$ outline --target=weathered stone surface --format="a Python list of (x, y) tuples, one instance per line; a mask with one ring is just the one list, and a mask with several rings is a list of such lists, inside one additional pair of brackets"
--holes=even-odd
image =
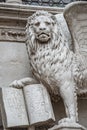
[(30, 68), (29, 63), (28, 57), (26, 49), (26, 45), (24, 43), (10, 42), (0, 42), (0, 86), (6, 87), (7, 86), (13, 81), (19, 79), (26, 77), (29, 77), (29, 75), (31, 76)]
[(53, 129), (56, 130), (83, 130), (80, 128), (60, 128), (58, 129)]
[(27, 130), (35, 130), (35, 127), (34, 126), (30, 126)]
[[(3, 29), (1, 28), (1, 33), (2, 35), (0, 35), (0, 39), (2, 42), (2, 39), (6, 41), (6, 40), (9, 41), (13, 41), (13, 37), (13, 36), (17, 35), (16, 36), (16, 38), (14, 37), (14, 39), (17, 41), (23, 41), (22, 37), (23, 37), (24, 34), (20, 32), (20, 31), (16, 33), (17, 32), (10, 27), (13, 27), (11, 23), (13, 23), (14, 25), (14, 20), (15, 22), (16, 24), (17, 22), (18, 27), (14, 29), (19, 29), (17, 28), (21, 25), (21, 27), (19, 28), (25, 27), (26, 19), (27, 17), (37, 10), (39, 10), (43, 8), (41, 7), (42, 8), (37, 7), (23, 6), (19, 6), (7, 4), (8, 5), (4, 4), (0, 4), (0, 20), (1, 18), (0, 23), (1, 27), (2, 27), (2, 23), (3, 24)], [(87, 127), (87, 108), (86, 103), (87, 105), (87, 99), (84, 100), (83, 98), (81, 102), (80, 100), (79, 112), (80, 122), (81, 123), (85, 126)], [(55, 105), (54, 104), (55, 112), (56, 114), (54, 115), (58, 115), (56, 119), (59, 119), (65, 116), (61, 111), (61, 108), (62, 110), (64, 106), (61, 106), (58, 101), (57, 106), (58, 106), (57, 109)], [(61, 10), (57, 8), (58, 9), (53, 8), (55, 9), (52, 8), (48, 9), (50, 8), (45, 8), (43, 9), (48, 10), (53, 13), (57, 13), (62, 12), (63, 9), (61, 9)], [(7, 75), (7, 80), (6, 78), (5, 76), (5, 81), (3, 77), (1, 81), (0, 79), (0, 84), (2, 84), (6, 81), (8, 84), (12, 82), (15, 79), (20, 79), (20, 75), (19, 78), (15, 78), (15, 76), (11, 81), (11, 82), (9, 81), (8, 83), (8, 77)], [(7, 27), (7, 24), (9, 28), (7, 28), (6, 27), (6, 31), (4, 32), (4, 36), (3, 34), (3, 31), (5, 29), (5, 25)], [(4, 21), (2, 22), (3, 17), (4, 15)], [(21, 38), (17, 38), (21, 35), (22, 35)], [(74, 15), (74, 19), (75, 17), (75, 13), (73, 13)], [(6, 69), (6, 70), (8, 69), (8, 65)], [(14, 19), (14, 18), (17, 19), (15, 21)], [(14, 31), (10, 31), (10, 29), (12, 30)], [(11, 75), (14, 76), (14, 74)], [(24, 77), (23, 75), (22, 79)], [(6, 83), (5, 84), (7, 87)], [(19, 24), (20, 22), (21, 24)], [(2, 72), (1, 70), (0, 72)], [(5, 72), (7, 73), (7, 71)], [(85, 6), (84, 7), (85, 9)], [(13, 22), (12, 20), (13, 19)], [(70, 23), (71, 25), (71, 22)], [(76, 24), (75, 25), (76, 27)], [(14, 26), (15, 28), (15, 25)], [(23, 31), (24, 33), (24, 30)]]
[(83, 130), (80, 128), (56, 128), (54, 129), (48, 129), (51, 130)]
[(57, 130), (83, 130), (80, 128), (61, 128), (59, 129), (54, 129)]
[(63, 8), (58, 8), (54, 7), (56, 8), (48, 7), (40, 7), (27, 5), (25, 6), (21, 4), (15, 4), (13, 3), (12, 5), (12, 2), (17, 2), (15, 3), (22, 1), (20, 0), (7, 0), (7, 3), (4, 3), (0, 2), (0, 41), (12, 41), (10, 42), (16, 41), (21, 42), (25, 42), (26, 38), (25, 31), (26, 24), (28, 16), (32, 15), (32, 13), (34, 13), (36, 11), (41, 9), (42, 10), (48, 10), (48, 11), (53, 13), (54, 14), (55, 14), (63, 12)]
[(18, 3), (18, 4), (22, 3), (22, 0), (6, 0), (7, 3), (15, 3), (13, 4)]
[(86, 130), (86, 128), (76, 123), (71, 124), (67, 123), (66, 125), (63, 124), (59, 126), (60, 125), (55, 125), (55, 126), (47, 130)]
[(18, 88), (19, 89), (24, 87), (28, 85), (35, 84), (39, 83), (38, 82), (38, 80), (37, 82), (34, 78), (28, 77), (26, 78), (25, 78), (18, 80), (13, 81), (9, 86), (9, 87)]
[(3, 124), (5, 128), (14, 127), (18, 127), (18, 126), (22, 127), (27, 126), (29, 125), (27, 115), (25, 104), (25, 103), (22, 91), (21, 89), (9, 88), (0, 88), (0, 94), (1, 98), (0, 96), (1, 109)]
[(51, 122), (51, 124), (54, 123), (55, 119), (51, 103), (49, 95), (46, 89), (43, 85), (39, 84), (31, 84), (33, 85), (29, 85), (23, 88), (25, 98), (26, 102), (27, 109), (29, 118), (30, 125), (40, 125), (45, 124), (50, 125)]
[(65, 19), (62, 13), (55, 15), (56, 18), (58, 23), (60, 26), (63, 32), (63, 33), (66, 38), (69, 45), (69, 47), (72, 51), (72, 42), (70, 33)]
[[(53, 95), (55, 100), (56, 97), (57, 99), (59, 92), (64, 102), (66, 113), (67, 117), (59, 121), (62, 122), (66, 122), (64, 121), (71, 122), (77, 122), (78, 118), (77, 105), (76, 83), (74, 83), (78, 80), (78, 75), (80, 72), (78, 65), (77, 65), (79, 61), (77, 60), (78, 62), (76, 62), (77, 57), (75, 56), (73, 52), (69, 49), (68, 42), (65, 37), (59, 24), (55, 16), (45, 11), (39, 11), (35, 13), (30, 17), (28, 18), (27, 27), (26, 25), (27, 38), (26, 43), (27, 43), (29, 54), (28, 52), (30, 58), (30, 62), (32, 69), (33, 74), (38, 78), (41, 83), (45, 85), (47, 88), (53, 99)], [(74, 75), (76, 74), (75, 79), (76, 77), (76, 81), (74, 79)], [(78, 73), (76, 70), (78, 69), (79, 70)], [(80, 78), (79, 81), (81, 81)], [(70, 99), (69, 97), (70, 95)]]
[[(0, 101), (1, 105), (1, 111), (3, 123), (5, 128), (16, 127), (22, 127), (27, 126), (29, 125), (27, 115), (27, 113), (28, 111), (29, 121), (31, 125), (49, 125), (54, 123), (55, 119), (51, 103), (49, 95), (46, 89), (43, 85), (37, 84), (32, 84), (34, 85), (29, 85), (23, 88), (24, 94), (25, 95), (23, 97), (23, 94), (22, 89), (8, 88), (0, 88), (0, 93), (1, 97)], [(34, 127), (29, 127), (30, 130), (34, 129)], [(25, 96), (25, 100), (24, 102), (24, 97)], [(25, 105), (26, 103), (26, 107)], [(26, 109), (27, 111), (26, 113)]]
[(81, 56), (81, 58), (82, 62), (86, 65), (84, 66), (87, 66), (87, 61), (86, 63), (87, 59), (87, 1), (82, 1), (84, 2), (78, 2), (70, 4), (65, 8), (64, 12), (64, 16), (70, 31), (71, 35), (72, 35), (73, 43), (74, 49), (73, 47), (74, 52), (78, 54), (78, 52)]
[[(78, 28), (78, 35), (76, 40), (76, 35), (74, 35), (74, 44), (76, 48), (74, 52), (69, 48), (68, 43), (67, 37), (65, 37), (62, 29), (61, 28), (59, 21), (51, 14), (45, 11), (38, 11), (28, 18), (27, 26), (26, 30), (27, 34), (27, 42), (26, 42), (28, 47), (30, 60), (31, 65), (33, 74), (38, 78), (40, 82), (46, 86), (51, 94), (52, 95), (53, 93), (55, 98), (59, 93), (62, 98), (65, 106), (66, 116), (67, 117), (62, 119), (57, 123), (60, 124), (65, 122), (69, 123), (70, 122), (78, 122), (78, 115), (77, 98), (77, 94), (87, 94), (87, 63), (85, 63), (87, 56), (87, 45), (83, 48), (83, 44), (86, 44), (85, 41), (87, 41), (87, 37), (86, 36), (87, 30), (83, 31), (85, 30), (81, 27), (87, 27), (87, 19), (85, 19), (85, 15), (87, 18), (87, 13), (86, 7), (85, 9), (83, 13), (82, 17), (79, 15), (77, 10), (78, 4), (76, 4), (76, 9), (78, 17), (77, 23), (76, 23), (75, 19), (72, 23), (74, 23), (74, 28), (76, 24), (77, 24)], [(75, 4), (71, 4), (69, 10), (71, 10), (72, 12), (72, 8)], [(75, 31), (71, 30), (73, 34), (77, 33), (76, 29)], [(79, 37), (79, 31), (80, 33), (82, 37)], [(86, 4), (86, 6), (85, 7), (87, 6), (87, 2), (85, 2), (84, 5)], [(85, 57), (81, 54), (84, 53)], [(80, 12), (81, 10), (81, 4), (80, 6)], [(78, 44), (80, 40), (81, 44)], [(74, 15), (73, 14), (73, 19), (74, 19)], [(78, 21), (81, 20), (81, 23)], [(82, 36), (85, 34), (85, 37)], [(75, 49), (72, 46), (73, 50)], [(74, 14), (73, 12), (71, 13)]]

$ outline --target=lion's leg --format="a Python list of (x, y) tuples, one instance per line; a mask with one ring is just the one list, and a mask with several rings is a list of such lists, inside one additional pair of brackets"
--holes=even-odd
[(64, 102), (66, 112), (67, 118), (65, 118), (59, 121), (59, 123), (68, 122), (77, 122), (77, 96), (75, 90), (76, 88), (73, 82), (65, 81), (63, 85), (58, 89), (60, 89), (60, 93), (62, 98)]
[(66, 116), (69, 117), (69, 112), (67, 107), (65, 103), (64, 104), (65, 108)]
[(26, 85), (35, 84), (38, 82), (34, 79), (30, 77), (27, 77), (19, 80), (17, 80), (13, 81), (9, 86), (10, 87), (12, 87), (20, 89), (26, 86)]

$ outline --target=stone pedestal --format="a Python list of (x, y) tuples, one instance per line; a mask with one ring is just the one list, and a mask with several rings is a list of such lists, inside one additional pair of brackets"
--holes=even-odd
[(80, 127), (78, 128), (72, 127), (74, 128), (68, 127), (64, 128), (59, 128), (55, 130), (85, 130), (81, 128)]
[(6, 0), (6, 3), (15, 3), (22, 4), (22, 0)]
[(86, 128), (82, 126), (77, 123), (63, 123), (59, 125), (56, 125), (53, 127), (47, 130), (87, 130)]

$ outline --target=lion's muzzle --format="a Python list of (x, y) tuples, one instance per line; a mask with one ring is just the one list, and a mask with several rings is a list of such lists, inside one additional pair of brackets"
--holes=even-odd
[(42, 43), (43, 41), (44, 43), (49, 41), (51, 37), (49, 33), (42, 32), (36, 35), (36, 39)]

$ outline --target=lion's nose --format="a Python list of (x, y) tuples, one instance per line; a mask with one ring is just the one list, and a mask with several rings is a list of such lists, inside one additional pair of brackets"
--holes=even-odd
[(39, 29), (44, 31), (45, 30), (46, 30), (45, 24), (40, 24)]
[(47, 29), (44, 27), (40, 27), (39, 29), (44, 31), (45, 30)]

